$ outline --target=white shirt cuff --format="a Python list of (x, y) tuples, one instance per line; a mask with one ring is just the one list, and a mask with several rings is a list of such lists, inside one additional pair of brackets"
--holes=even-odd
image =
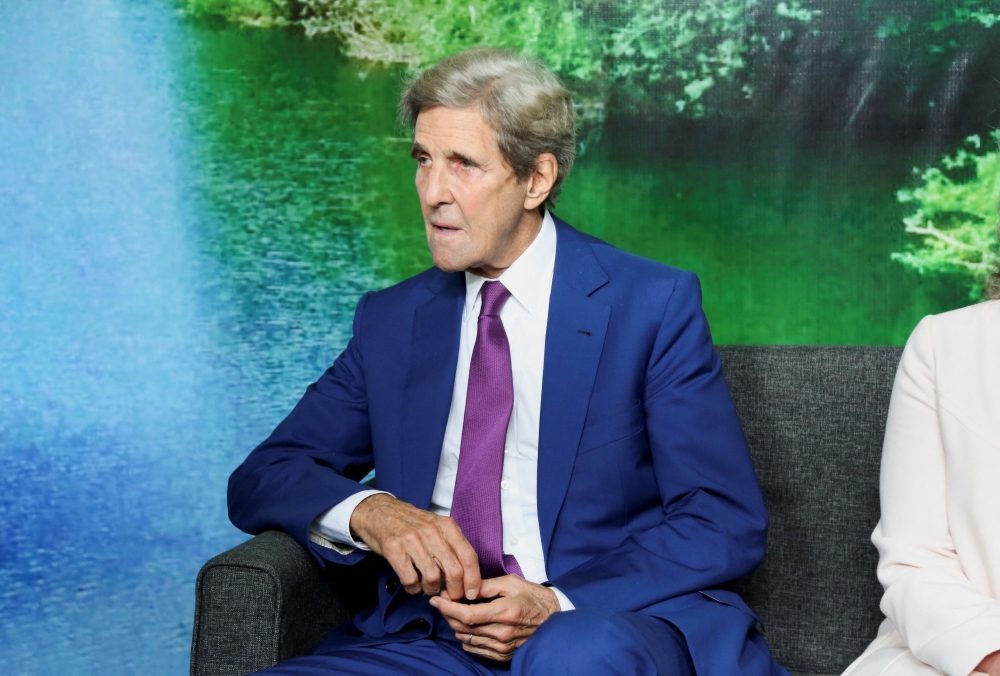
[(560, 606), (560, 611), (564, 611), (575, 610), (575, 606), (560, 590), (553, 586), (549, 586), (556, 596)]
[(360, 502), (373, 495), (382, 493), (389, 494), (384, 491), (372, 490), (363, 490), (351, 496), (319, 515), (310, 525), (310, 540), (316, 544), (333, 549), (341, 554), (348, 554), (358, 549), (365, 551), (372, 551), (365, 543), (354, 540), (350, 531), (350, 522), (353, 512)]

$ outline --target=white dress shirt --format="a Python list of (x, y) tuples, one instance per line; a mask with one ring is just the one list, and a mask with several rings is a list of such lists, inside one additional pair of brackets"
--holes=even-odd
[[(498, 278), (511, 293), (500, 314), (510, 346), (514, 394), (514, 405), (507, 432), (501, 490), (504, 553), (515, 557), (526, 580), (540, 584), (547, 580), (537, 507), (537, 471), (539, 427), (547, 320), (556, 253), (556, 231), (551, 215), (546, 212), (538, 235), (517, 260)], [(430, 509), (433, 513), (448, 516), (451, 510), (459, 461), (471, 359), (477, 336), (482, 286), (491, 281), (466, 272), (466, 295), (453, 393)], [(368, 546), (351, 538), (349, 525), (352, 512), (362, 500), (380, 491), (371, 490), (353, 495), (318, 517), (311, 526), (312, 541), (345, 553)], [(563, 611), (574, 607), (566, 596), (553, 587)]]

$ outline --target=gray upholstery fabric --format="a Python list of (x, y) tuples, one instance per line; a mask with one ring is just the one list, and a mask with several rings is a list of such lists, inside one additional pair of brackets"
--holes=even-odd
[(878, 481), (881, 446), (891, 388), (901, 352), (899, 348), (736, 346), (719, 348), (727, 378), (749, 445), (770, 516), (768, 547), (764, 561), (754, 573), (735, 587), (762, 617), (773, 652), (780, 663), (796, 672), (839, 673), (872, 641), (882, 617), (878, 607), (882, 591), (874, 573), (878, 555), (869, 538), (879, 516)]
[(196, 604), (192, 645), (191, 676), (237, 676), (269, 667), (282, 660), (312, 652), (327, 632), (349, 618), (370, 600), (366, 592), (375, 588), (362, 582), (372, 567), (363, 565), (338, 570), (336, 578), (329, 576), (300, 545), (284, 533), (270, 530), (209, 561), (200, 572), (196, 584)]
[[(882, 591), (875, 577), (877, 554), (868, 537), (878, 519), (878, 469), (888, 401), (901, 349), (858, 347), (725, 346), (719, 348), (727, 378), (750, 448), (771, 518), (767, 552), (761, 567), (733, 586), (762, 617), (775, 657), (796, 676), (832, 676), (840, 673), (874, 636), (881, 617), (877, 607)], [(362, 594), (375, 586), (364, 582), (372, 567), (337, 568), (334, 577), (321, 570), (309, 554), (284, 533), (267, 532), (207, 562), (197, 580), (191, 676), (226, 676), (248, 673), (314, 650), (324, 634), (370, 600)]]

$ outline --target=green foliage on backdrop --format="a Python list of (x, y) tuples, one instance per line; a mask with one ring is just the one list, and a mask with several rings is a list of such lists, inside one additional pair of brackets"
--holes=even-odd
[[(544, 58), (573, 88), (581, 120), (581, 151), (599, 139), (609, 100), (619, 109), (648, 114), (697, 118), (714, 111), (709, 93), (723, 90), (714, 103), (752, 98), (755, 86), (755, 60), (764, 60), (771, 51), (810, 32), (843, 30), (836, 18), (824, 15), (817, 0), (620, 0), (611, 3), (586, 0), (179, 0), (184, 11), (192, 17), (214, 17), (254, 27), (295, 26), (310, 36), (334, 36), (347, 57), (383, 64), (400, 64), (415, 70), (458, 50), (478, 45), (506, 46)], [(941, 165), (916, 174), (920, 185), (900, 189), (896, 199), (917, 209), (904, 219), (905, 230), (915, 241), (891, 258), (920, 274), (957, 275), (966, 280), (973, 298), (981, 292), (982, 282), (996, 257), (995, 206), (999, 190), (1000, 157), (974, 136), (971, 145), (943, 158)], [(970, 31), (989, 31), (1000, 24), (1000, 0), (929, 0), (901, 4), (864, 0), (853, 7), (860, 24), (868, 27), (877, 41), (896, 41), (908, 51), (912, 45), (929, 58), (961, 50)]]
[(869, 0), (865, 4), (865, 13), (870, 12), (871, 17), (877, 16), (879, 21), (878, 36), (884, 38), (892, 37), (913, 32), (923, 32), (927, 34), (936, 34), (944, 38), (945, 44), (940, 40), (931, 40), (929, 46), (932, 51), (938, 51), (953, 37), (948, 34), (950, 29), (967, 24), (976, 24), (988, 29), (1000, 22), (1000, 4), (995, 0), (925, 0), (915, 6), (907, 6), (908, 13), (901, 13), (889, 3), (881, 3), (880, 10), (875, 10), (874, 5), (875, 0)]
[(987, 144), (995, 149), (1000, 142), (1000, 131), (994, 131), (986, 144), (978, 135), (967, 139), (967, 148), (961, 148), (953, 155), (944, 157), (939, 166), (929, 168), (922, 172), (914, 168), (923, 184), (915, 189), (900, 190), (897, 195), (899, 202), (916, 205), (916, 211), (904, 219), (906, 232), (918, 236), (921, 243), (912, 245), (905, 252), (892, 254), (892, 258), (922, 274), (928, 272), (960, 275), (968, 279), (972, 297), (977, 298), (981, 294), (982, 282), (993, 268), (997, 255), (997, 197), (1000, 192), (1000, 152), (983, 152)]
[[(474, 45), (504, 46), (543, 57), (583, 98), (585, 118), (600, 118), (606, 93), (613, 86), (637, 105), (650, 104), (699, 116), (705, 113), (703, 95), (719, 82), (733, 82), (754, 52), (767, 52), (777, 43), (792, 37), (821, 12), (804, 8), (798, 0), (685, 0), (671, 4), (650, 0), (622, 0), (613, 4), (590, 0), (322, 0), (183, 0), (184, 7), (192, 16), (215, 16), (254, 26), (299, 25), (310, 35), (335, 35), (350, 57), (386, 64), (403, 64), (416, 69)], [(752, 86), (746, 78), (739, 86), (749, 94)]]

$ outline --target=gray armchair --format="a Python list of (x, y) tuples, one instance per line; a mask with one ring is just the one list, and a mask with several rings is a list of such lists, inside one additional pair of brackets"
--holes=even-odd
[[(870, 347), (725, 346), (718, 348), (748, 442), (771, 519), (766, 558), (754, 573), (733, 585), (764, 620), (767, 637), (777, 660), (798, 676), (838, 675), (875, 635), (881, 616), (877, 606), (882, 592), (874, 574), (878, 556), (868, 539), (878, 519), (878, 470), (887, 409), (900, 348)], [(191, 666), (192, 676), (235, 676), (266, 668), (282, 660), (312, 652), (324, 634), (369, 602), (371, 565), (325, 573), (299, 545), (284, 533), (267, 532), (210, 560), (198, 575)]]

